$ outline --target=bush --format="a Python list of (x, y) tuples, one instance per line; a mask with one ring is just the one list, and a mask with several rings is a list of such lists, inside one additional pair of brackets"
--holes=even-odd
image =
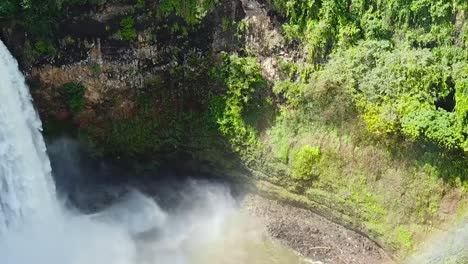
[(125, 17), (120, 23), (120, 32), (122, 39), (128, 41), (132, 41), (136, 39), (137, 35), (135, 27), (135, 22), (133, 18), (131, 17)]
[(7, 17), (10, 17), (16, 11), (17, 7), (15, 1), (9, 0), (5, 0), (0, 3), (0, 19)]
[(406, 250), (410, 250), (412, 248), (413, 244), (413, 235), (412, 233), (407, 227), (403, 226), (399, 226), (396, 230), (396, 241), (402, 245)]
[(93, 64), (89, 65), (89, 68), (94, 78), (98, 78), (100, 76), (101, 72), (101, 65), (98, 63), (91, 63)]
[(297, 107), (303, 103), (304, 99), (303, 91), (304, 89), (304, 85), (300, 83), (296, 82), (286, 81), (278, 81), (280, 82), (276, 82), (273, 88), (273, 91), (276, 95), (284, 97), (287, 101), (289, 105), (293, 107)]
[(454, 113), (450, 113), (443, 110), (428, 109), (424, 109), (421, 107), (405, 115), (402, 120), (402, 132), (409, 137), (414, 139), (422, 137), (430, 140), (449, 149), (461, 146), (464, 140), (463, 136), (460, 130)]
[(51, 56), (55, 55), (57, 51), (56, 50), (52, 43), (50, 41), (46, 41), (40, 40), (41, 41), (37, 41), (34, 46), (34, 50), (36, 54), (36, 56), (48, 55)]
[(288, 20), (283, 26), (283, 30), (287, 38), (291, 40), (300, 40), (308, 50), (311, 58), (317, 63), (327, 59), (328, 55), (337, 47), (346, 48), (352, 46), (360, 40), (388, 40), (393, 39), (397, 42), (406, 42), (414, 47), (430, 48), (439, 45), (452, 45), (456, 32), (456, 28), (452, 20), (458, 12), (466, 12), (467, 7), (458, 0), (447, 1), (439, 0), (435, 1), (395, 0), (383, 2), (374, 0), (358, 1), (346, 1), (324, 0), (317, 1), (303, 0), (269, 0), (273, 8)]
[(167, 16), (170, 14), (175, 14), (183, 18), (187, 24), (195, 24), (199, 23), (214, 6), (219, 0), (163, 0), (160, 1), (159, 12), (163, 15)]
[(82, 84), (74, 82), (70, 82), (65, 84), (64, 84), (62, 88), (65, 93), (68, 107), (72, 113), (76, 114), (80, 112), (84, 109), (86, 102), (84, 95), (85, 95), (86, 89)]
[[(329, 87), (339, 87), (343, 98), (348, 97), (359, 112), (369, 131), (378, 134), (400, 133), (412, 139), (420, 139), (427, 140), (449, 149), (458, 148), (466, 148), (468, 126), (467, 117), (468, 108), (466, 91), (468, 76), (466, 72), (468, 65), (461, 49), (454, 47), (449, 48), (425, 49), (402, 46), (393, 47), (390, 41), (378, 41), (371, 40), (360, 42), (357, 46), (335, 52), (324, 68), (313, 73), (310, 87), (303, 92), (308, 100), (323, 109), (316, 95), (325, 88), (325, 98), (334, 98)], [(324, 104), (331, 104), (325, 100)]]
[(292, 177), (296, 179), (308, 180), (315, 176), (318, 176), (318, 169), (317, 165), (320, 160), (321, 156), (320, 151), (318, 147), (308, 145), (304, 145), (300, 150), (295, 153), (292, 165)]
[(211, 99), (210, 106), (210, 115), (215, 121), (217, 127), (221, 134), (227, 138), (231, 144), (231, 147), (237, 152), (245, 154), (251, 152), (257, 143), (257, 129), (249, 123), (247, 118), (251, 112), (259, 110), (252, 107), (252, 103), (260, 105), (265, 98), (253, 98), (258, 89), (265, 87), (266, 83), (261, 75), (259, 65), (255, 58), (247, 57), (240, 57), (236, 55), (225, 55), (222, 64), (213, 71), (213, 76), (226, 86), (227, 91), (225, 96), (216, 96)]

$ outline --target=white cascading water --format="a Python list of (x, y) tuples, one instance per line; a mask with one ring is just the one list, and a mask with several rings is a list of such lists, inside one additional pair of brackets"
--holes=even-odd
[(105, 263), (118, 264), (187, 264), (232, 263), (283, 264), (302, 263), (297, 256), (274, 243), (265, 236), (264, 228), (255, 223), (238, 209), (233, 199), (225, 188), (211, 184), (193, 182), (182, 193), (187, 195), (185, 205), (175, 209), (171, 214), (166, 213), (151, 199), (136, 191), (130, 193), (118, 203), (99, 213), (92, 215), (84, 215), (62, 205), (57, 198), (51, 173), (51, 169), (44, 142), (41, 133), (41, 123), (32, 105), (30, 94), (15, 60), (0, 40), (0, 255), (2, 264), (101, 264)]
[(18, 69), (17, 62), (8, 51), (4, 44), (0, 41), (0, 193), (0, 232), (3, 233), (6, 228), (15, 228), (11, 225), (20, 223), (24, 219), (37, 219), (41, 215), (53, 213), (56, 209), (55, 196), (55, 188), (52, 181), (50, 163), (45, 152), (46, 148), (40, 131), (41, 123), (37, 114), (31, 103), (31, 98), (28, 88), (25, 84), (24, 78)]

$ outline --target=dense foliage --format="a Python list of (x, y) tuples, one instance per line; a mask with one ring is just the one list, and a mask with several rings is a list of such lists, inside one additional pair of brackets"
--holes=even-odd
[(320, 159), (320, 152), (319, 148), (308, 145), (305, 145), (298, 150), (295, 154), (292, 164), (292, 169), (293, 171), (292, 176), (297, 179), (302, 179), (306, 180), (318, 175), (319, 174), (318, 170), (318, 166), (316, 166)]
[(250, 153), (257, 143), (257, 132), (256, 128), (252, 123), (247, 121), (248, 115), (258, 109), (251, 109), (253, 104), (258, 106), (263, 103), (261, 98), (255, 97), (262, 88), (266, 88), (266, 83), (261, 74), (259, 65), (255, 58), (249, 57), (240, 57), (237, 55), (224, 55), (222, 64), (212, 72), (214, 77), (227, 87), (226, 95), (220, 96), (216, 96), (211, 100), (210, 111), (210, 115), (214, 117), (216, 123), (219, 130), (222, 135), (228, 138), (233, 148), (236, 152), (245, 153)]
[[(391, 40), (397, 43), (405, 42), (414, 47), (429, 48), (442, 45), (450, 45), (457, 42), (466, 47), (467, 39), (466, 18), (464, 14), (468, 8), (467, 2), (462, 0), (453, 0), (449, 1), (441, 0), (434, 1), (422, 0), (414, 0), (410, 1), (402, 0), (381, 1), (377, 0), (269, 0), (277, 11), (288, 17), (289, 21), (284, 27), (287, 35), (292, 39), (298, 39), (305, 42), (312, 58), (323, 59), (337, 47), (344, 48), (354, 45), (360, 40)], [(457, 23), (452, 23), (457, 19), (461, 20)]]
[(331, 86), (339, 86), (343, 88), (343, 92), (348, 94), (359, 110), (370, 131), (380, 134), (400, 132), (413, 139), (426, 139), (448, 148), (466, 148), (467, 133), (466, 89), (468, 64), (463, 49), (456, 47), (443, 47), (431, 50), (427, 49), (403, 47), (394, 48), (388, 41), (366, 41), (360, 43), (356, 46), (345, 50), (340, 50), (333, 54), (329, 63), (320, 71), (314, 73), (310, 89), (327, 89)]
[[(352, 103), (359, 111), (369, 130), (378, 134), (401, 133), (412, 139), (424, 139), (450, 149), (457, 148), (468, 149), (468, 111), (467, 101), (468, 91), (468, 4), (464, 1), (426, 1), (422, 0), (408, 1), (395, 0), (389, 1), (339, 1), (273, 0), (272, 4), (290, 20), (283, 26), (288, 39), (301, 41), (310, 55), (311, 63), (315, 64), (317, 69), (306, 82), (311, 84), (302, 92), (307, 98), (298, 100), (310, 105), (311, 95), (323, 91), (331, 92), (337, 88), (343, 99)], [(292, 105), (297, 105), (297, 88), (299, 84), (288, 84), (289, 88), (283, 84), (280, 88)]]
[(132, 41), (137, 37), (137, 35), (135, 27), (135, 22), (133, 18), (131, 17), (127, 17), (123, 19), (122, 20), (120, 24), (121, 29), (120, 30), (120, 35), (123, 40)]
[[(14, 20), (24, 25), (27, 30), (41, 40), (49, 38), (54, 34), (57, 29), (60, 20), (66, 13), (68, 8), (75, 6), (91, 5), (101, 5), (107, 2), (111, 2), (114, 0), (2, 0), (0, 3), (0, 22), (3, 20)], [(174, 15), (182, 17), (186, 23), (191, 24), (199, 23), (216, 4), (217, 0), (162, 0), (157, 3), (155, 13), (164, 16)], [(121, 27), (123, 40), (135, 40), (134, 23), (130, 18), (125, 18), (122, 22)], [(134, 0), (135, 7), (141, 7), (145, 5), (145, 0)]]
[(96, 4), (100, 2), (100, 0), (24, 0), (3, 0), (0, 4), (0, 20), (14, 20), (24, 25), (27, 29), (31, 33), (41, 38), (46, 38), (51, 36), (57, 28), (59, 19), (63, 12), (67, 8), (75, 5)]
[[(178, 62), (159, 73), (148, 73), (143, 86), (126, 94), (117, 92), (108, 98), (92, 124), (85, 124), (91, 138), (108, 154), (155, 158), (158, 153), (165, 157), (181, 152), (211, 163), (227, 152), (233, 152), (260, 179), (273, 183), (276, 194), (299, 195), (301, 205), (313, 204), (318, 212), (325, 206), (326, 213), (337, 212), (335, 220), (347, 219), (365, 228), (372, 237), (384, 240), (383, 244), (393, 249), (411, 250), (420, 233), (431, 228), (445, 209), (443, 202), (448, 192), (459, 198), (468, 188), (466, 178), (467, 159), (461, 151), (446, 151), (468, 149), (468, 3), (462, 0), (268, 0), (277, 13), (285, 19), (282, 32), (289, 43), (281, 54), (264, 53), (259, 60), (253, 50), (239, 48), (240, 53), (216, 54), (212, 57), (189, 46), (192, 31), (218, 0), (160, 0), (157, 10), (146, 10), (150, 5), (144, 1), (136, 1), (137, 11), (117, 18), (116, 30), (120, 39), (135, 43), (143, 25), (142, 16), (164, 20), (157, 27), (171, 29), (160, 35), (180, 40), (177, 45), (158, 42), (159, 48), (178, 51), (158, 54)], [(96, 4), (87, 0), (32, 0), (28, 1), (4, 0), (0, 5), (0, 17), (21, 20), (34, 34), (32, 45), (36, 53), (53, 55), (55, 51), (51, 36), (58, 15), (71, 5)], [(62, 86), (67, 107), (76, 116), (82, 115), (86, 122), (85, 88), (77, 82)], [(268, 83), (262, 76), (261, 60), (270, 55), (278, 63), (281, 79)], [(237, 24), (239, 43), (256, 39), (239, 36), (250, 32), (248, 19)], [(235, 23), (231, 17), (223, 17), (223, 31)], [(99, 64), (92, 64), (91, 69), (95, 78), (99, 78), (101, 71)], [(147, 70), (138, 66), (134, 70)]]

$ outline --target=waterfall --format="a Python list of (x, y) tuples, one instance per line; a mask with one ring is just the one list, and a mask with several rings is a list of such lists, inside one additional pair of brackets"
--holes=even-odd
[(18, 68), (18, 64), (4, 44), (0, 40), (0, 233), (13, 225), (19, 224), (25, 220), (39, 221), (41, 215), (52, 214), (56, 209), (55, 189), (52, 178), (50, 164), (46, 151), (45, 144), (41, 134), (41, 122), (32, 104), (30, 93), (23, 76)]
[(187, 188), (181, 188), (181, 205), (170, 213), (163, 211), (155, 201), (137, 191), (130, 192), (113, 205), (102, 211), (91, 215), (83, 214), (72, 208), (66, 207), (58, 201), (44, 141), (41, 134), (41, 122), (33, 106), (31, 97), (17, 63), (2, 42), (0, 42), (0, 255), (2, 264), (100, 264), (104, 263), (121, 264), (198, 264), (221, 263), (300, 263), (299, 258), (285, 249), (265, 239), (264, 230), (240, 213), (233, 198), (225, 187), (209, 183), (197, 184), (187, 184)]

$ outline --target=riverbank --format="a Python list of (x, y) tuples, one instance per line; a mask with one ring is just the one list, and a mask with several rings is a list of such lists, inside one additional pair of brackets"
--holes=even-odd
[(269, 233), (272, 237), (278, 240), (283, 244), (293, 249), (306, 258), (324, 263), (343, 264), (365, 264), (369, 263), (378, 264), (385, 264), (394, 263), (386, 252), (375, 243), (367, 238), (330, 221), (310, 211), (265, 198), (257, 194), (251, 193), (245, 196), (241, 204), (241, 207), (257, 218), (266, 226)]

